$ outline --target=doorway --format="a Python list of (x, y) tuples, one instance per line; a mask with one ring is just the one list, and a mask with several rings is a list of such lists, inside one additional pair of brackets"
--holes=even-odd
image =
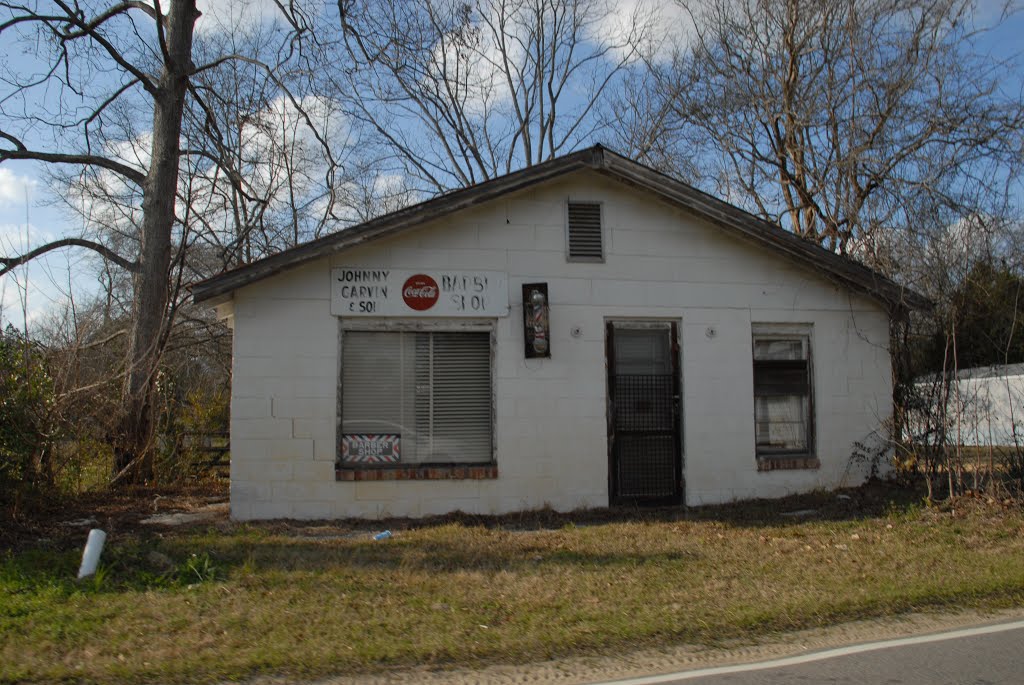
[(606, 342), (608, 377), (608, 426), (610, 503), (647, 505), (682, 504), (684, 492), (681, 451), (681, 390), (677, 323), (670, 321), (612, 321), (607, 323)]

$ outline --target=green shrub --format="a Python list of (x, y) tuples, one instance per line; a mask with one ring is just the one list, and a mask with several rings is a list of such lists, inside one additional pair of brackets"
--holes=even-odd
[(9, 496), (52, 481), (51, 447), (55, 438), (52, 416), (55, 400), (53, 381), (47, 371), (43, 357), (37, 347), (9, 326), (5, 331), (0, 331), (0, 497)]
[(113, 450), (109, 443), (78, 430), (73, 436), (56, 442), (52, 447), (55, 464), (55, 486), (58, 491), (71, 494), (81, 494), (86, 492), (102, 490), (108, 486), (113, 460)]
[(226, 433), (228, 429), (230, 400), (229, 393), (225, 388), (201, 389), (189, 390), (179, 401), (167, 403), (165, 426), (161, 433), (161, 453), (156, 465), (157, 477), (160, 482), (179, 482), (192, 476), (201, 475), (204, 471), (203, 466), (218, 457), (217, 448), (227, 443)]

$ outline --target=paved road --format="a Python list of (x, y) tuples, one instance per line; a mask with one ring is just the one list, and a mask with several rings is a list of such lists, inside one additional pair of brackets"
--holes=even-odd
[(842, 648), (755, 664), (703, 669), (662, 676), (615, 681), (616, 685), (768, 685), (795, 684), (880, 685), (1021, 685), (1024, 681), (1024, 620), (1011, 623), (952, 631), (935, 635), (901, 639)]

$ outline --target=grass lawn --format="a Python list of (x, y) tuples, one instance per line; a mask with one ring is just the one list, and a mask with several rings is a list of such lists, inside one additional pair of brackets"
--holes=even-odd
[[(0, 553), (0, 682), (211, 682), (262, 674), (316, 677), (414, 664), (467, 665), (619, 650), (670, 643), (709, 643), (916, 609), (960, 607), (1000, 607), (1024, 604), (1024, 513), (1016, 507), (974, 501), (954, 509), (930, 509), (902, 500), (894, 490), (859, 491), (837, 499), (834, 495), (697, 510), (559, 515), (544, 513), (497, 519), (456, 518), (424, 523), (390, 521), (395, 537), (377, 543), (357, 524), (232, 524), (186, 529), (139, 527), (111, 534), (98, 577), (81, 585), (73, 581), (85, 535), (18, 545)], [(806, 519), (780, 516), (777, 512), (805, 508), (818, 510)]]

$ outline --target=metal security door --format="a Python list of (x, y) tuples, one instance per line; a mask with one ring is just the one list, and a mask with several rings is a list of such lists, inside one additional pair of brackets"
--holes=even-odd
[(611, 504), (660, 504), (683, 503), (683, 485), (681, 451), (680, 386), (677, 327), (674, 322), (609, 322), (607, 326), (607, 350), (609, 406), (608, 417)]

